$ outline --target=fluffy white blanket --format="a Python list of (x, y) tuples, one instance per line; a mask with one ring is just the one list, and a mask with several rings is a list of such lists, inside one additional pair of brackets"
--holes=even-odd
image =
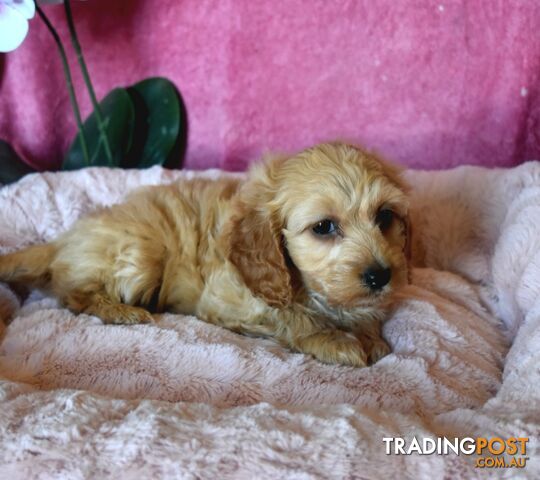
[[(95, 317), (73, 314), (35, 292), (22, 306), (6, 285), (0, 285), (0, 363), (0, 477), (5, 478), (261, 478), (268, 479), (387, 478), (468, 478), (491, 475), (489, 471), (475, 469), (474, 455), (386, 455), (383, 437), (490, 436), (529, 437), (526, 469), (497, 471), (498, 476), (539, 478), (540, 417), (540, 163), (531, 162), (511, 170), (487, 170), (467, 166), (444, 172), (407, 172), (413, 188), (413, 227), (415, 239), (413, 282), (403, 293), (383, 332), (394, 353), (367, 369), (323, 365), (311, 358), (285, 350), (269, 340), (244, 337), (190, 317), (164, 314), (155, 325), (105, 326)], [(140, 185), (162, 183), (197, 174), (153, 168), (145, 171), (92, 169), (70, 173), (35, 174), (0, 190), (0, 252), (53, 238), (82, 215), (96, 206), (118, 202), (128, 191)], [(213, 177), (220, 173), (212, 170), (201, 175)]]

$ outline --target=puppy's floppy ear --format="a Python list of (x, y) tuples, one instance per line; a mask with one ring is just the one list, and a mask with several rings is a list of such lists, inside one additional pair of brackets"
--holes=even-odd
[[(402, 167), (379, 158), (379, 162), (382, 168), (384, 175), (408, 197), (411, 190), (410, 186), (403, 177), (403, 167)], [(402, 219), (404, 226), (405, 240), (404, 253), (407, 259), (409, 276), (409, 282), (410, 280), (412, 253), (412, 237), (411, 216), (407, 199), (407, 212), (403, 215)]]
[(411, 189), (408, 183), (402, 178), (402, 169), (392, 164), (383, 163), (383, 167), (386, 176), (388, 176), (393, 183), (407, 196), (407, 211), (403, 217), (406, 239), (404, 250), (405, 255), (408, 261), (409, 265), (412, 259), (412, 235), (411, 216), (409, 202), (408, 200)]
[(412, 231), (410, 213), (404, 218), (405, 229), (406, 241), (404, 249), (404, 253), (409, 263), (411, 262), (412, 258)]
[(412, 283), (412, 236), (411, 217), (409, 211), (406, 216), (403, 221), (404, 221), (405, 233), (406, 236), (404, 250), (404, 254), (406, 258), (407, 264), (407, 280), (409, 284)]
[(293, 279), (291, 273), (292, 266), (285, 249), (283, 237), (281, 231), (283, 226), (275, 205), (271, 206), (275, 192), (271, 173), (279, 161), (274, 161), (253, 171), (250, 179), (242, 189), (235, 205), (236, 210), (227, 226), (228, 246), (227, 256), (229, 260), (237, 269), (248, 287), (254, 295), (260, 297), (269, 305), (278, 308), (283, 308), (292, 303), (293, 299)]
[[(405, 243), (403, 251), (407, 261), (408, 282), (411, 283), (412, 267), (412, 247), (413, 243), (412, 236), (411, 215), (409, 203), (407, 198), (407, 210), (402, 219), (404, 225)], [(392, 164), (383, 163), (383, 169), (387, 177), (408, 197), (409, 193), (411, 189), (408, 183), (402, 178), (402, 169)]]

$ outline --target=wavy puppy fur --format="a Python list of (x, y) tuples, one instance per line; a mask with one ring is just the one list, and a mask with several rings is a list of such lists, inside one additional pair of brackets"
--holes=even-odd
[(0, 257), (0, 279), (19, 286), (39, 287), (54, 294), (72, 311), (96, 315), (106, 323), (130, 324), (153, 321), (151, 312), (167, 311), (190, 314), (241, 333), (273, 337), (283, 345), (329, 363), (364, 366), (390, 352), (380, 333), (380, 326), (396, 290), (407, 283), (407, 250), (408, 200), (398, 172), (372, 154), (350, 144), (322, 144), (291, 157), (273, 158), (253, 167), (244, 183), (234, 179), (180, 181), (171, 185), (145, 188), (132, 194), (125, 202), (82, 219), (53, 243), (33, 247)]

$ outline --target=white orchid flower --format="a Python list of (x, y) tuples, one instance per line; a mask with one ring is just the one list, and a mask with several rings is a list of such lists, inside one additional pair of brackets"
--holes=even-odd
[(33, 0), (0, 0), (0, 52), (9, 52), (16, 49), (22, 43), (28, 32), (28, 20), (34, 17), (35, 11), (35, 6)]
[[(33, 19), (35, 12), (35, 5), (33, 0), (0, 0), (0, 52), (8, 53), (19, 47), (25, 38), (28, 32), (28, 20)], [(64, 0), (38, 0), (39, 5), (56, 4), (63, 3)]]

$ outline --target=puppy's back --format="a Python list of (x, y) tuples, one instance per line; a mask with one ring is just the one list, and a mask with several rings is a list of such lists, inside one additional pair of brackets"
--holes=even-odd
[(205, 265), (211, 264), (220, 253), (216, 249), (221, 229), (230, 212), (230, 200), (237, 190), (239, 183), (236, 179), (208, 180), (177, 181), (170, 185), (143, 188), (130, 195), (125, 202), (94, 213), (80, 220), (67, 232), (50, 244), (32, 247), (0, 258), (0, 277), (7, 281), (32, 285), (51, 291), (73, 310), (83, 310), (84, 302), (96, 294), (103, 295), (112, 302), (146, 306), (153, 304), (162, 311), (172, 304), (177, 311), (193, 312), (204, 285)]

